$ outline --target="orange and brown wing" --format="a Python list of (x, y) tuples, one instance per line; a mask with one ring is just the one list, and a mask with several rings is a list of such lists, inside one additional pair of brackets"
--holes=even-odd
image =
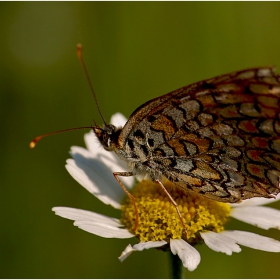
[(139, 107), (132, 115), (123, 129), (119, 139), (120, 143), (128, 156), (138, 163), (139, 168), (144, 168), (153, 178), (162, 175), (168, 178), (185, 189), (190, 189), (213, 199), (228, 202), (234, 202), (256, 196), (267, 197), (272, 197), (280, 192), (279, 184), (280, 168), (280, 108), (279, 104), (280, 94), (280, 79), (272, 67), (250, 69), (221, 76), (193, 84), (152, 100)]

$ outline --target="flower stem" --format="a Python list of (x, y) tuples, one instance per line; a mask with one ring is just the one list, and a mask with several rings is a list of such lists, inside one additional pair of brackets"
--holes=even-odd
[(182, 263), (178, 255), (174, 255), (170, 250), (169, 253), (171, 264), (171, 278), (174, 279), (181, 279), (182, 267)]

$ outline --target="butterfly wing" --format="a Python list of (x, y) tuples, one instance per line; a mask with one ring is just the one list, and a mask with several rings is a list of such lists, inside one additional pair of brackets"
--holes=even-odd
[(280, 80), (279, 76), (272, 67), (245, 70), (220, 76), (189, 85), (147, 102), (135, 110), (122, 130), (119, 137), (119, 147), (128, 161), (132, 162), (135, 167), (136, 172), (148, 172), (152, 178), (166, 177), (184, 189), (189, 189), (216, 200), (227, 202), (235, 202), (256, 196), (265, 197), (273, 197), (280, 192), (279, 184), (280, 168), (280, 109), (279, 105), (280, 93)]

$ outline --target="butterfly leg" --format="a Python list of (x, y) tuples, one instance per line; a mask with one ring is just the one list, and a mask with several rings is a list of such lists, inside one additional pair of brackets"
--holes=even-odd
[(139, 219), (138, 210), (136, 205), (134, 196), (129, 192), (119, 178), (119, 176), (127, 177), (135, 175), (131, 172), (114, 172), (113, 174), (115, 178), (121, 187), (131, 200), (133, 204), (135, 212), (136, 219), (135, 220), (135, 225), (134, 232), (136, 231), (138, 227), (138, 223)]
[(166, 194), (176, 209), (176, 210), (181, 221), (182, 225), (184, 229), (184, 233), (186, 238), (187, 238), (187, 231), (186, 226), (183, 219), (182, 215), (178, 207), (178, 205), (166, 189), (161, 181), (157, 180), (156, 181), (160, 186), (162, 189)]

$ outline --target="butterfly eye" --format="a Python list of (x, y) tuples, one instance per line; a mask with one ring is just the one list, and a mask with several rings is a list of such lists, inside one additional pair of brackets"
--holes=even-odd
[(107, 143), (107, 147), (110, 147), (111, 145), (111, 140), (112, 139), (108, 138)]
[(99, 140), (104, 148), (104, 149), (108, 151), (112, 151), (113, 150), (111, 146), (111, 141), (110, 137), (107, 133), (103, 131), (102, 136), (101, 134), (101, 138), (99, 138)]
[(105, 125), (103, 129), (98, 128), (98, 133), (96, 130), (95, 133), (96, 135), (102, 145), (107, 151), (111, 151), (113, 150), (113, 146), (112, 144), (117, 140), (120, 130), (121, 129), (117, 129), (114, 125), (110, 124), (106, 125)]

